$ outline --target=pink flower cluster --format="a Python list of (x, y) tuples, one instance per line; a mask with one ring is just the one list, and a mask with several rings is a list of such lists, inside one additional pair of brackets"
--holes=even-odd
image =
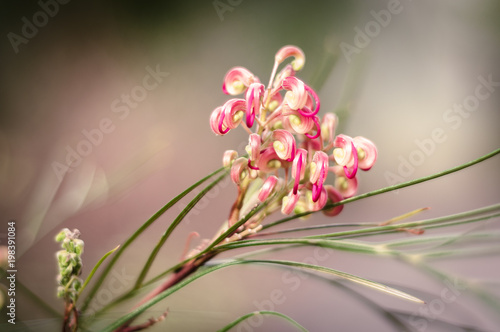
[[(337, 202), (354, 195), (358, 186), (356, 176), (358, 169), (369, 170), (377, 159), (377, 149), (373, 142), (361, 136), (352, 138), (344, 134), (334, 135), (339, 118), (333, 113), (326, 113), (321, 120), (318, 114), (320, 107), (320, 100), (314, 90), (294, 75), (303, 68), (306, 58), (300, 48), (293, 46), (285, 46), (277, 52), (273, 69), (267, 89), (254, 74), (242, 67), (234, 67), (226, 74), (222, 88), (224, 93), (234, 96), (243, 94), (245, 98), (233, 98), (213, 111), (210, 118), (211, 128), (216, 135), (223, 135), (241, 125), (249, 134), (249, 143), (246, 148), (247, 155), (240, 158), (235, 150), (229, 150), (224, 153), (223, 160), (224, 166), (231, 167), (231, 180), (239, 186), (240, 192), (244, 192), (254, 180), (260, 178), (263, 182), (257, 195), (259, 200), (263, 202), (276, 192), (283, 214), (322, 210), (328, 201)], [(342, 205), (322, 212), (333, 217), (342, 211)], [(285, 60), (293, 56), (293, 61), (285, 66), (277, 73), (278, 68)], [(333, 185), (326, 184), (329, 173), (334, 176)]]

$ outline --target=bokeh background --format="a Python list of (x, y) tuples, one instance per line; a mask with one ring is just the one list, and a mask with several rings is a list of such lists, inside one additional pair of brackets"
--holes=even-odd
[[(49, 9), (53, 14), (44, 22), (38, 2), (2, 2), (0, 25), (0, 189), (1, 242), (5, 239), (7, 220), (17, 220), (18, 281), (60, 313), (63, 305), (55, 296), (56, 282), (55, 235), (62, 227), (79, 228), (86, 245), (84, 275), (105, 252), (123, 242), (134, 230), (175, 195), (220, 166), (223, 151), (243, 147), (248, 138), (242, 129), (220, 138), (212, 134), (208, 122), (211, 111), (228, 100), (221, 90), (223, 76), (231, 66), (244, 66), (267, 83), (277, 49), (290, 43), (304, 49), (307, 64), (298, 76), (318, 89), (323, 112), (334, 111), (341, 116), (342, 132), (352, 136), (363, 135), (378, 144), (379, 160), (371, 172), (360, 174), (360, 193), (391, 185), (390, 177), (403, 181), (427, 175), (470, 161), (499, 147), (500, 85), (471, 112), (447, 122), (448, 110), (473, 95), (481, 77), (500, 83), (500, 2), (493, 0), (461, 1), (193, 1), (71, 1)], [(195, 282), (154, 309), (155, 316), (169, 307), (169, 317), (152, 331), (215, 331), (242, 314), (256, 310), (277, 290), (282, 296), (273, 309), (288, 314), (311, 331), (398, 331), (371, 303), (406, 315), (399, 316), (411, 331), (463, 331), (455, 325), (464, 325), (482, 331), (499, 331), (498, 313), (466, 291), (436, 316), (427, 316), (425, 328), (410, 324), (420, 306), (345, 283), (335, 286), (313, 278), (297, 279), (281, 270), (262, 266), (245, 266), (226, 269)], [(334, 222), (378, 222), (418, 208), (430, 207), (423, 219), (455, 213), (500, 202), (498, 156), (477, 166), (437, 180), (347, 205)], [(446, 282), (392, 258), (301, 248), (277, 253), (273, 257), (302, 261), (315, 258), (327, 266), (398, 287), (430, 301), (439, 298)], [(179, 260), (188, 234), (194, 230), (209, 239), (226, 217), (236, 192), (232, 183), (224, 182), (187, 217), (161, 252), (149, 276), (156, 275)], [(433, 267), (475, 281), (489, 293), (499, 296), (499, 252), (479, 257), (432, 261)], [(123, 287), (131, 287), (143, 261), (180, 208), (175, 207), (159, 219), (122, 258), (115, 270)], [(59, 320), (49, 311), (41, 309), (19, 287), (16, 330), (51, 331), (59, 329)], [(103, 120), (112, 126), (71, 171), (63, 175), (54, 165), (64, 165), (69, 152), (86, 139), (83, 132), (98, 129)], [(376, 21), (371, 11), (387, 10), (391, 5), (399, 11), (356, 52), (346, 56), (340, 45), (356, 46), (357, 29), (364, 30)], [(115, 112), (148, 74), (148, 68), (166, 73), (141, 101)], [(447, 137), (424, 155), (416, 142), (430, 139), (437, 128)], [(254, 331), (288, 330), (287, 323), (268, 317)], [(494, 220), (474, 226), (464, 226), (453, 231), (498, 230)], [(98, 295), (95, 310), (107, 303), (114, 287), (104, 284), (107, 291)], [(23, 25), (35, 19), (42, 23), (28, 38), (23, 37)], [(295, 225), (315, 225), (333, 221), (319, 214)], [(104, 325), (130, 308), (126, 305), (100, 318)], [(404, 170), (403, 164), (418, 155), (423, 156), (412, 168)], [(13, 33), (25, 40), (13, 44)], [(2, 330), (15, 327), (2, 324)]]

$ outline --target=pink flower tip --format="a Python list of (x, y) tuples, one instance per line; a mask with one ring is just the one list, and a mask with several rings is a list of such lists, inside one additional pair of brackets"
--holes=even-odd
[(264, 202), (270, 195), (273, 191), (275, 187), (278, 180), (277, 176), (272, 175), (267, 178), (262, 187), (258, 195), (258, 199), (262, 202)]
[(292, 64), (292, 68), (296, 71), (298, 71), (302, 69), (305, 63), (305, 57), (304, 53), (299, 47), (291, 45), (288, 45), (283, 47), (276, 53), (275, 60), (278, 64), (282, 63), (286, 58), (293, 56), (295, 58), (294, 59), (291, 64)]

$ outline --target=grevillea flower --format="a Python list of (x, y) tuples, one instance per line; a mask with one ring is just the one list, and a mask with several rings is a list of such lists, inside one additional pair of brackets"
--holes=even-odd
[[(223, 119), (218, 121), (223, 121), (224, 126), (229, 129), (235, 129), (241, 122), (244, 115), (246, 111), (246, 104), (245, 100), (241, 99), (230, 99), (225, 103), (223, 107), (224, 117)], [(219, 130), (223, 131), (222, 130), (221, 124), (219, 124)]]
[(335, 136), (335, 129), (337, 125), (338, 121), (338, 117), (333, 113), (326, 113), (323, 118), (321, 125), (322, 139), (327, 142), (329, 143), (333, 143), (333, 140)]
[(261, 142), (261, 138), (260, 135), (254, 133), (249, 136), (249, 143), (246, 147), (246, 152), (248, 153), (249, 157), (249, 164), (250, 166), (250, 161), (255, 162), (259, 159), (260, 155)]
[(231, 179), (234, 183), (239, 185), (244, 178), (248, 175), (247, 164), (248, 164), (248, 160), (244, 157), (240, 157), (233, 162), (231, 169), (230, 175)]
[(231, 166), (232, 162), (238, 157), (238, 155), (237, 151), (233, 150), (226, 150), (223, 155), (223, 165), (224, 167), (228, 167)]
[(294, 60), (292, 61), (291, 65), (294, 71), (298, 71), (302, 69), (305, 63), (305, 56), (302, 50), (294, 45), (288, 45), (281, 48), (276, 54), (275, 59), (275, 63), (279, 64), (283, 62), (287, 57), (293, 56)]
[(353, 196), (357, 191), (358, 186), (358, 182), (356, 177), (350, 178), (347, 177), (342, 166), (336, 165), (328, 169), (336, 175), (335, 183), (335, 187), (345, 199)]
[(374, 143), (368, 139), (360, 136), (358, 136), (353, 139), (353, 142), (357, 150), (358, 158), (358, 167), (364, 171), (368, 171), (374, 164), (377, 158), (377, 149)]
[(229, 130), (229, 128), (225, 127), (223, 123), (224, 117), (223, 107), (221, 106), (215, 109), (212, 113), (210, 119), (210, 125), (213, 132), (218, 135), (222, 135), (226, 134)]
[(246, 123), (249, 128), (253, 126), (254, 121), (256, 114), (259, 115), (260, 111), (261, 99), (264, 93), (264, 85), (259, 83), (252, 83), (249, 87), (246, 94)]
[(292, 110), (286, 103), (283, 107), (283, 124), (284, 128), (295, 133), (300, 134), (305, 134), (309, 132), (314, 128), (315, 124), (313, 117), (308, 117), (304, 116), (296, 110)]
[(287, 77), (283, 80), (281, 85), (283, 89), (288, 90), (285, 95), (284, 100), (291, 109), (296, 110), (303, 108), (305, 106), (308, 99), (308, 94), (305, 88), (305, 84), (300, 80), (295, 77)]
[(322, 186), (318, 191), (317, 197), (315, 201), (314, 197), (314, 193), (309, 191), (307, 195), (308, 199), (308, 206), (310, 211), (316, 211), (320, 210), (326, 205), (328, 196), (327, 192), (324, 186)]
[[(372, 141), (360, 136), (354, 138), (341, 134), (336, 136), (335, 132), (338, 125), (338, 117), (330, 112), (320, 118), (318, 113), (320, 109), (320, 99), (314, 90), (303, 81), (296, 77), (296, 73), (303, 68), (306, 58), (300, 48), (291, 45), (281, 48), (276, 54), (273, 69), (267, 87), (262, 84), (257, 77), (243, 67), (235, 67), (228, 71), (224, 78), (223, 91), (227, 94), (233, 95), (244, 94), (244, 99), (231, 99), (213, 111), (210, 118), (210, 125), (213, 132), (218, 135), (223, 135), (236, 128), (240, 123), (249, 134), (249, 141), (245, 149), (248, 154), (248, 158), (239, 157), (235, 151), (231, 150), (226, 151), (223, 158), (223, 166), (232, 168), (230, 174), (232, 181), (239, 186), (237, 202), (242, 202), (246, 209), (253, 208), (246, 206), (257, 200), (268, 203), (265, 213), (257, 213), (243, 228), (257, 225), (265, 215), (279, 209), (286, 214), (321, 210), (328, 202), (337, 202), (356, 193), (358, 185), (356, 177), (358, 167), (363, 170), (370, 170), (377, 158), (377, 150)], [(323, 212), (331, 216), (338, 214), (344, 206), (338, 206)], [(241, 210), (232, 212), (234, 216), (244, 214)], [(260, 182), (251, 186), (252, 182), (258, 178)], [(288, 63), (284, 62), (289, 58), (294, 58)]]
[(261, 154), (260, 158), (258, 159), (257, 166), (262, 173), (269, 173), (275, 171), (281, 167), (283, 163), (282, 162), (276, 153), (274, 149), (275, 148), (266, 148)]
[(291, 133), (285, 130), (278, 130), (273, 131), (273, 147), (276, 153), (280, 159), (288, 161), (292, 161), (295, 156), (296, 146), (295, 139)]
[(262, 187), (258, 195), (258, 199), (262, 202), (264, 202), (269, 196), (272, 192), (276, 185), (278, 181), (277, 177), (273, 175), (272, 175), (267, 178)]
[[(328, 198), (331, 203), (335, 203), (339, 202), (344, 199), (343, 198), (341, 194), (333, 187), (329, 185), (325, 186), (325, 187), (328, 197)], [(335, 216), (339, 214), (343, 209), (344, 205), (339, 205), (330, 209), (326, 209), (322, 211), (325, 215), (330, 216)]]
[(233, 95), (237, 95), (243, 93), (247, 87), (251, 84), (255, 82), (259, 82), (258, 78), (253, 75), (250, 71), (243, 67), (233, 67), (227, 72), (225, 76), (224, 81), (222, 88), (225, 94)]
[(348, 178), (354, 178), (357, 172), (358, 164), (358, 160), (357, 151), (354, 145), (352, 138), (346, 135), (340, 134), (335, 138), (334, 143), (335, 148), (333, 151), (333, 156), (338, 165), (343, 166), (345, 174)]
[(303, 149), (298, 149), (294, 158), (292, 166), (292, 177), (295, 179), (293, 187), (293, 193), (296, 194), (298, 190), (298, 187), (300, 182), (303, 178), (305, 173), (305, 167), (306, 163), (307, 151)]
[(310, 182), (313, 184), (312, 189), (312, 201), (314, 202), (318, 201), (320, 195), (322, 191), (323, 185), (327, 177), (329, 161), (328, 156), (325, 152), (321, 151), (316, 151), (314, 155), (313, 160), (310, 164)]
[(296, 192), (290, 191), (290, 193), (282, 199), (282, 210), (281, 208), (282, 213), (287, 215), (291, 213), (294, 209), (298, 201), (300, 196), (300, 192)]

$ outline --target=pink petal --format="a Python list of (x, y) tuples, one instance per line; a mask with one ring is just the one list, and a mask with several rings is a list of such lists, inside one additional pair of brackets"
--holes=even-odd
[(307, 154), (307, 151), (303, 149), (298, 149), (296, 153), (295, 157), (293, 161), (291, 174), (294, 179), (295, 179), (293, 189), (293, 193), (296, 194), (298, 190), (299, 182), (303, 179), (305, 171), (305, 166)]
[(244, 173), (247, 169), (247, 165), (248, 161), (246, 158), (240, 157), (233, 162), (231, 169), (230, 175), (231, 179), (234, 183), (239, 185), (242, 179), (242, 177), (244, 178), (245, 177)]
[(273, 131), (273, 147), (275, 151), (279, 158), (288, 161), (292, 161), (295, 156), (296, 144), (295, 139), (291, 133), (285, 130), (278, 129)]
[(213, 132), (218, 135), (222, 135), (226, 134), (229, 130), (227, 127), (224, 131), (222, 127), (221, 129), (223, 123), (222, 123), (224, 119), (223, 107), (219, 105), (212, 113), (210, 119), (210, 125)]
[(305, 63), (305, 56), (303, 51), (299, 48), (295, 46), (291, 45), (288, 45), (283, 47), (276, 53), (275, 60), (278, 64), (282, 63), (285, 59), (291, 56), (295, 58), (292, 62), (292, 66), (295, 71), (298, 71), (302, 69)]
[(237, 151), (233, 150), (226, 150), (223, 155), (223, 166), (225, 167), (229, 167), (232, 163), (238, 156), (238, 155)]
[(246, 93), (246, 123), (249, 128), (253, 127), (255, 116), (260, 114), (260, 110), (261, 98), (264, 93), (264, 85), (259, 83), (252, 83), (249, 87)]
[(293, 193), (295, 192), (293, 191), (289, 191), (291, 192), (287, 196), (283, 198), (282, 203), (282, 210), (281, 208), (282, 213), (287, 215), (291, 213), (296, 205), (298, 201), (300, 196), (300, 192)]
[(272, 192), (275, 187), (278, 180), (277, 176), (272, 175), (267, 178), (262, 187), (258, 195), (258, 199), (262, 202), (264, 202), (269, 196)]
[(223, 84), (222, 89), (225, 94), (233, 95), (237, 95), (243, 93), (250, 84), (254, 82), (259, 82), (258, 78), (256, 77), (249, 71), (245, 68), (241, 67), (233, 67), (226, 73)]
[[(344, 199), (342, 195), (336, 189), (331, 186), (327, 185), (325, 188), (329, 199), (331, 203), (334, 203), (339, 202)], [(329, 216), (335, 216), (339, 214), (343, 209), (344, 205), (340, 205), (333, 208), (321, 211), (326, 215)]]
[(377, 149), (374, 143), (368, 139), (360, 136), (358, 136), (353, 139), (354, 144), (357, 149), (361, 149), (363, 154), (363, 158), (358, 159), (358, 167), (365, 171), (369, 170), (375, 164), (377, 157)]
[(241, 99), (230, 99), (223, 105), (224, 111), (224, 117), (223, 122), (226, 127), (230, 129), (234, 129), (239, 125), (242, 120), (242, 116), (239, 117), (239, 119), (235, 120), (235, 116), (236, 116), (238, 112), (246, 113), (246, 104), (245, 100)]

